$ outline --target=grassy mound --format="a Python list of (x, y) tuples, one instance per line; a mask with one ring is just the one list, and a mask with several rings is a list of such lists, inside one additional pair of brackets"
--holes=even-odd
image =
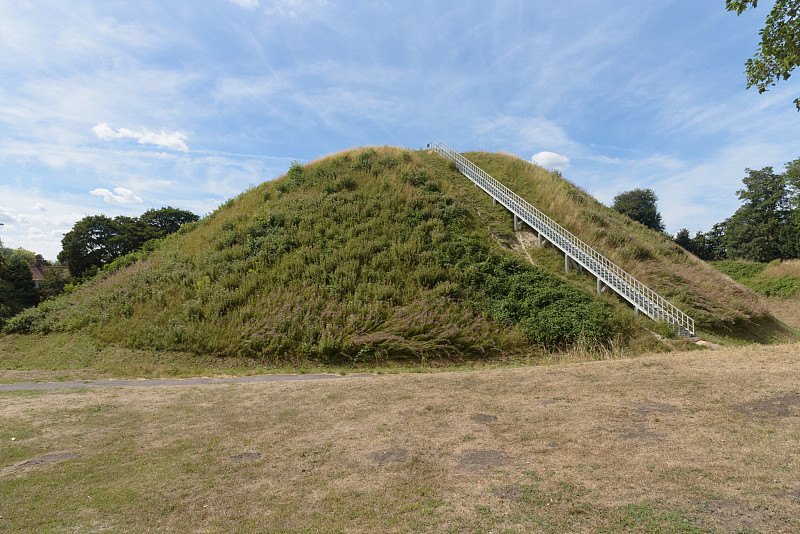
[[(216, 212), (145, 251), (120, 259), (78, 290), (22, 314), (9, 323), (6, 332), (84, 332), (101, 341), (137, 349), (164, 350), (252, 357), (269, 363), (297, 359), (348, 363), (388, 359), (473, 358), (567, 348), (573, 345), (606, 346), (631, 344), (654, 324), (633, 314), (613, 296), (595, 297), (590, 277), (563, 273), (563, 262), (553, 250), (518, 246), (521, 239), (513, 235), (508, 214), (437, 155), (383, 147), (349, 151), (302, 166), (295, 163), (284, 178), (259, 185), (223, 205)], [(466, 156), (694, 317), (701, 326), (716, 327), (767, 314), (758, 296), (683, 251), (680, 247), (605, 207), (559, 177), (514, 157), (479, 153)]]

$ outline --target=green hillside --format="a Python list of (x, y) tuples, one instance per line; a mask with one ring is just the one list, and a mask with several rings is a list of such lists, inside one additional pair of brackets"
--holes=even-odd
[[(529, 246), (531, 233), (514, 234), (510, 215), (434, 153), (383, 147), (348, 151), (301, 166), (294, 164), (285, 177), (252, 188), (204, 219), (159, 242), (152, 250), (123, 258), (79, 289), (11, 320), (5, 332), (85, 332), (99, 341), (133, 348), (253, 357), (269, 363), (303, 358), (330, 363), (411, 358), (419, 360), (474, 358), (547, 352), (573, 346), (654, 348), (661, 345), (647, 330), (669, 331), (644, 318), (638, 318), (614, 295), (595, 296), (593, 279), (583, 274), (563, 274), (563, 259), (554, 249)], [(608, 209), (565, 180), (516, 157), (472, 152), (466, 156), (696, 319), (698, 327), (730, 334), (757, 321), (771, 320), (760, 297), (690, 255), (669, 240)]]

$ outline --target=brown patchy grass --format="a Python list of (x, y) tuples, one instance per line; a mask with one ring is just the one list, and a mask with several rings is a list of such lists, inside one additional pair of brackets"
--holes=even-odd
[[(775, 317), (787, 325), (800, 331), (800, 292), (791, 298), (787, 299), (782, 299), (774, 298), (769, 300), (770, 310)], [(784, 276), (790, 276), (800, 280), (800, 260), (783, 260), (785, 261), (770, 263), (764, 271), (765, 276), (776, 278)]]
[(800, 279), (800, 259), (793, 260), (783, 260), (779, 262), (774, 262), (769, 264), (764, 271), (765, 276), (776, 278), (783, 276), (789, 276)]
[(769, 303), (772, 314), (778, 319), (787, 325), (795, 329), (800, 330), (800, 293), (789, 299), (782, 299), (776, 298), (770, 299)]
[(0, 393), (0, 530), (7, 532), (191, 531), (211, 532), (797, 532), (800, 525), (800, 396), (797, 386), (800, 344), (652, 355), (635, 359), (454, 373), (385, 375), (329, 381), (38, 392)]

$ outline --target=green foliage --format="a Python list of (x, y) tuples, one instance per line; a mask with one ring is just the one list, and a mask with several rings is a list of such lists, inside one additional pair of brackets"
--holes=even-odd
[(713, 266), (735, 280), (768, 297), (776, 297), (784, 299), (790, 298), (795, 295), (800, 285), (800, 281), (795, 277), (788, 275), (773, 277), (765, 276), (764, 272), (768, 265), (764, 263), (729, 260), (712, 262)]
[(792, 297), (796, 294), (800, 284), (796, 278), (789, 276), (780, 276), (782, 277), (770, 278), (764, 277), (753, 281), (751, 287), (756, 291), (769, 297), (775, 297), (783, 299), (787, 299)]
[(791, 257), (787, 253), (787, 241), (789, 237), (786, 232), (790, 214), (789, 210), (790, 200), (786, 177), (782, 174), (776, 174), (770, 166), (759, 170), (745, 169), (748, 174), (743, 180), (746, 187), (736, 193), (744, 203), (728, 221), (725, 236), (725, 241), (728, 257), (732, 259), (743, 259), (760, 262), (767, 262), (777, 259)]
[(724, 260), (713, 263), (714, 267), (735, 280), (740, 282), (744, 280), (756, 277), (762, 273), (768, 264), (762, 263), (748, 262), (744, 261)]
[(696, 254), (695, 249), (695, 244), (690, 236), (690, 232), (687, 228), (683, 228), (679, 230), (674, 238), (674, 242), (689, 252)]
[(376, 158), (376, 152), (373, 148), (360, 152), (352, 166), (354, 170), (370, 171), (372, 169), (373, 163)]
[(186, 210), (182, 210), (169, 206), (158, 209), (151, 209), (142, 214), (138, 219), (143, 223), (158, 230), (161, 234), (157, 237), (162, 237), (176, 232), (180, 229), (182, 225), (196, 222), (200, 218), (195, 214)]
[(697, 255), (700, 259), (707, 261), (717, 261), (727, 259), (727, 251), (725, 238), (727, 226), (730, 219), (714, 224), (711, 230), (707, 233), (697, 232), (692, 241), (692, 252)]
[[(787, 80), (791, 75), (792, 70), (800, 64), (800, 2), (796, 0), (776, 0), (766, 20), (764, 28), (760, 30), (761, 41), (753, 58), (746, 60), (747, 89), (754, 86), (762, 93), (782, 79)], [(727, 9), (741, 15), (750, 5), (755, 8), (759, 0), (726, 0)], [(800, 97), (793, 101), (800, 112)]]
[(18, 257), (23, 260), (31, 266), (34, 262), (35, 256), (36, 256), (35, 252), (30, 251), (20, 247), (21, 248), (13, 249), (0, 247), (0, 255), (8, 259)]
[(38, 298), (29, 263), (20, 255), (14, 255), (0, 263), (0, 326), (9, 318), (25, 309), (37, 304)]
[(103, 215), (85, 217), (76, 223), (71, 231), (66, 234), (62, 241), (63, 248), (58, 257), (59, 261), (68, 265), (71, 275), (77, 277), (82, 276), (89, 268), (94, 267), (98, 268), (112, 260), (119, 255), (114, 245), (120, 245), (121, 227), (127, 222), (127, 218), (115, 220)]
[(46, 270), (42, 281), (40, 281), (38, 294), (41, 301), (54, 298), (64, 292), (66, 286), (69, 282), (67, 278), (63, 274), (60, 270)]
[(778, 175), (770, 166), (759, 170), (745, 169), (747, 175), (743, 180), (745, 188), (736, 192), (743, 203), (733, 216), (720, 223), (715, 224), (709, 233), (698, 232), (694, 238), (689, 238), (688, 231), (681, 230), (675, 241), (707, 262), (728, 259), (767, 262), (777, 259), (787, 259), (800, 258), (800, 158), (786, 164), (784, 173)]
[(400, 172), (400, 176), (401, 180), (412, 185), (413, 186), (418, 187), (422, 186), (426, 184), (429, 178), (427, 170), (423, 169), (416, 168), (411, 170), (404, 170)]
[(613, 209), (650, 228), (659, 232), (665, 231), (661, 216), (656, 207), (657, 197), (651, 189), (635, 189), (630, 191), (619, 193), (614, 199), (612, 207)]
[[(565, 185), (565, 180), (514, 157), (476, 152), (465, 155), (474, 163), (499, 179), (512, 190), (555, 219), (558, 223), (695, 319), (696, 327), (725, 331), (736, 321), (747, 322), (768, 313), (763, 303), (756, 294), (740, 285), (729, 283), (721, 273), (686, 253), (667, 236), (655, 233), (643, 225), (635, 223), (571, 185)], [(507, 211), (499, 206), (492, 206), (490, 199), (477, 207), (490, 232), (499, 235), (507, 233), (511, 221)], [(527, 249), (533, 261), (546, 266), (553, 273), (563, 272), (563, 257), (554, 252), (541, 254), (533, 248)], [(581, 283), (590, 292), (595, 281), (588, 277), (575, 275), (569, 279), (571, 283)], [(710, 250), (715, 253), (725, 253), (723, 247)]]
[(281, 193), (285, 193), (299, 188), (307, 183), (307, 176), (303, 165), (298, 161), (294, 161), (291, 165), (286, 178), (279, 183), (276, 187), (277, 191)]
[[(158, 242), (153, 253), (133, 252), (101, 268), (95, 278), (47, 303), (43, 310), (25, 312), (6, 331), (83, 331), (102, 341), (134, 348), (240, 356), (266, 362), (348, 362), (407, 358), (419, 361), (539, 354), (543, 351), (628, 343), (644, 333), (628, 307), (609, 294), (597, 299), (593, 279), (576, 274), (563, 277), (563, 262), (552, 249), (509, 251), (491, 236), (511, 233), (511, 217), (434, 153), (374, 148), (343, 153), (302, 166), (294, 162), (287, 176), (252, 188), (191, 227)], [(535, 166), (509, 156), (470, 154), (471, 158), (548, 213), (559, 214), (559, 222), (646, 283), (691, 313), (702, 312), (707, 322), (722, 315), (730, 322), (761, 313), (752, 300), (756, 296), (690, 256), (669, 240), (625, 219), (577, 188)], [(603, 231), (595, 244), (591, 239), (598, 227)]]
[(78, 278), (84, 278), (92, 275), (100, 268), (117, 258), (139, 249), (146, 243), (178, 231), (182, 225), (195, 223), (199, 218), (191, 212), (170, 207), (147, 210), (141, 217), (118, 216), (113, 219), (103, 215), (88, 216), (75, 223), (72, 230), (66, 234), (62, 240), (62, 250), (58, 256), (58, 260), (67, 265), (72, 276)]
[(532, 342), (544, 347), (565, 346), (583, 338), (606, 343), (618, 332), (620, 325), (615, 323), (610, 308), (579, 289), (570, 286), (542, 269), (524, 264), (490, 251), (485, 242), (473, 235), (456, 240), (442, 252), (441, 263), (463, 273), (463, 282), (469, 290), (477, 294), (494, 319), (509, 325), (520, 324)]

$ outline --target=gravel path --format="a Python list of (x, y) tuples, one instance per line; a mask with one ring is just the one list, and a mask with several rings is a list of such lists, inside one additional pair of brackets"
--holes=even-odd
[(225, 378), (158, 379), (138, 380), (97, 380), (53, 382), (27, 382), (7, 384), (0, 384), (0, 392), (13, 391), (51, 390), (85, 388), (120, 387), (143, 387), (178, 386), (226, 383), (244, 383), (305, 380), (319, 380), (353, 378), (373, 376), (369, 374), (342, 375), (318, 374), (294, 375), (275, 375), (261, 375)]

